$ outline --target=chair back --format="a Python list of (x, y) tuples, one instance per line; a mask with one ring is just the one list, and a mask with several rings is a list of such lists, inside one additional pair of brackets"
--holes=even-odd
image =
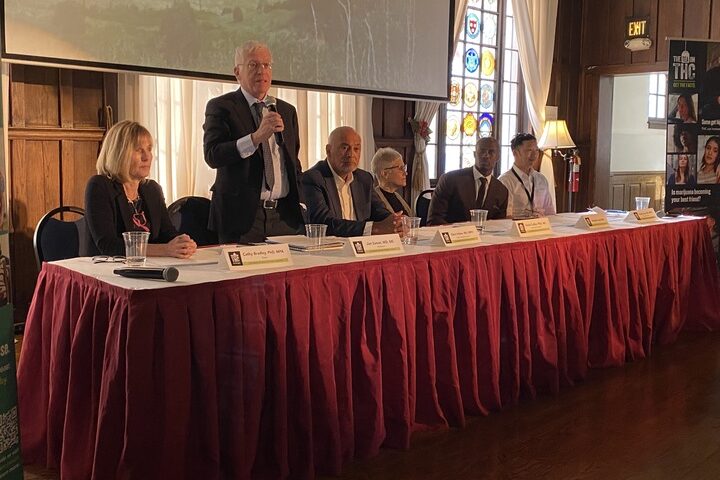
[[(33, 243), (38, 269), (42, 267), (42, 262), (61, 260), (79, 256), (80, 239), (83, 237), (86, 226), (84, 217), (85, 211), (81, 208), (73, 206), (62, 206), (48, 211), (39, 221), (34, 232)], [(67, 212), (82, 216), (77, 220), (67, 220), (53, 218)]]
[(187, 196), (179, 199), (172, 203), (168, 208), (171, 221), (175, 228), (181, 233), (187, 234), (196, 242), (198, 246), (215, 245), (218, 243), (218, 238), (216, 233), (208, 230), (208, 224), (210, 208), (210, 200), (204, 197), (192, 196)]
[(434, 189), (429, 189), (421, 192), (418, 196), (415, 203), (415, 211), (417, 216), (421, 218), (420, 225), (423, 226), (427, 225), (429, 207), (432, 196)]

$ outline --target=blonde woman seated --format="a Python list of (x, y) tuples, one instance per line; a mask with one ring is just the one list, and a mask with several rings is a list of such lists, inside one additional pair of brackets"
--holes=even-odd
[(109, 129), (103, 142), (96, 166), (98, 174), (89, 179), (85, 193), (85, 218), (87, 226), (85, 238), (81, 243), (80, 256), (107, 255), (117, 256), (124, 255), (125, 250), (122, 233), (129, 231), (144, 231), (150, 233), (147, 256), (170, 256), (180, 258), (190, 257), (196, 250), (196, 243), (187, 235), (178, 233), (171, 223), (161, 187), (154, 181), (146, 179), (151, 171), (153, 140), (148, 130), (136, 122), (123, 121), (116, 124)]
[(390, 212), (401, 212), (405, 215), (410, 216), (414, 216), (413, 210), (398, 192), (399, 189), (406, 186), (407, 178), (407, 173), (406, 166), (400, 153), (391, 148), (380, 148), (376, 152), (371, 161), (371, 170), (377, 181), (377, 183), (374, 188), (378, 196)]

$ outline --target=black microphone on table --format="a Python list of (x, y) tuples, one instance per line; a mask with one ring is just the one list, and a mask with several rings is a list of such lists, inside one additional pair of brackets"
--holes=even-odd
[[(271, 96), (266, 96), (264, 102), (267, 108), (272, 112), (277, 113), (277, 99)], [(274, 132), (275, 140), (278, 145), (284, 145), (283, 133), (281, 132)]]
[(113, 273), (124, 277), (132, 278), (149, 279), (164, 280), (168, 282), (173, 282), (178, 279), (179, 273), (176, 267), (128, 267), (126, 268), (119, 268), (114, 270)]

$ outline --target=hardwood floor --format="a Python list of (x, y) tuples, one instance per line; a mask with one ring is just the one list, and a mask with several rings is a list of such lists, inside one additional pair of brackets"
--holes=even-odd
[(377, 458), (352, 463), (344, 471), (342, 480), (374, 479), (482, 479), (720, 479), (720, 334), (686, 335), (672, 346), (656, 347), (651, 358), (616, 368), (592, 371), (584, 383), (562, 391), (558, 396), (525, 401), (518, 406), (483, 418), (475, 418), (465, 429), (417, 434), (409, 451), (383, 450)]
[[(517, 407), (472, 420), (466, 428), (415, 434), (410, 451), (384, 449), (376, 458), (354, 462), (346, 468), (340, 480), (430, 479), (720, 479), (720, 333), (709, 334), (686, 334), (674, 345), (656, 348), (651, 358), (618, 368), (591, 371), (589, 378), (582, 384), (564, 390), (557, 396), (524, 401)], [(54, 480), (57, 474), (35, 467), (27, 467), (25, 478), (35, 480)]]

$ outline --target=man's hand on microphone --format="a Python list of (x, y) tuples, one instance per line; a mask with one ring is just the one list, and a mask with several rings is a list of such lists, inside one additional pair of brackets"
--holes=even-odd
[(279, 113), (268, 110), (265, 110), (260, 124), (257, 130), (251, 134), (251, 138), (255, 147), (266, 141), (276, 132), (282, 132), (284, 129), (284, 123), (282, 118)]

